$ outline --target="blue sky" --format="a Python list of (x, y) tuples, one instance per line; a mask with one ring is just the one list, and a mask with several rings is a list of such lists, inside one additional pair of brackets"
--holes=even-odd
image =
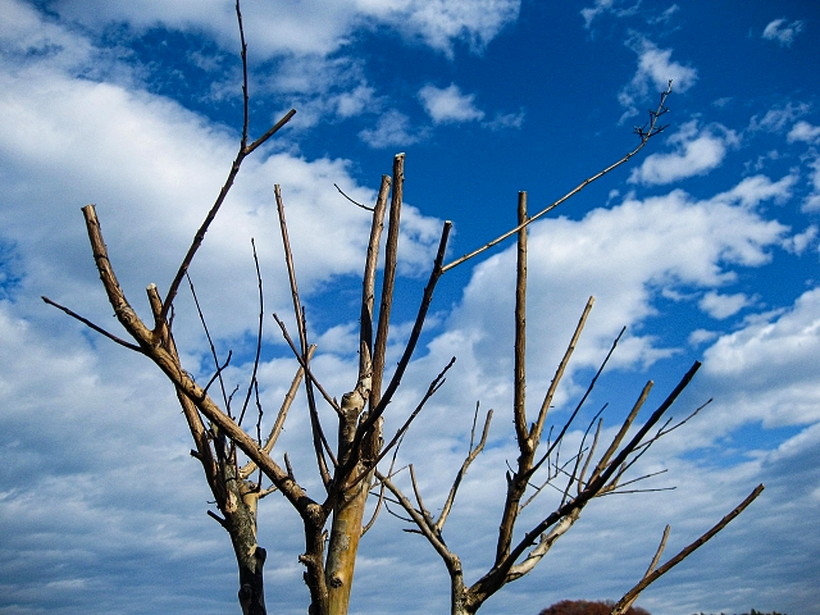
[[(246, 1), (244, 8), (250, 63), (251, 133), (258, 136), (292, 106), (298, 114), (278, 136), (250, 159), (191, 271), (220, 349), (248, 357), (257, 311), (250, 237), (259, 249), (268, 312), (289, 313), (271, 185), (281, 183), (311, 330), (320, 347), (314, 368), (336, 396), (350, 389), (355, 372), (356, 289), (369, 220), (333, 187), (364, 203), (371, 201), (396, 152), (407, 152), (401, 295), (395, 330), (406, 331), (445, 218), (454, 221), (453, 258), (513, 227), (517, 191), (526, 189), (535, 212), (628, 151), (667, 80), (674, 80), (667, 129), (637, 157), (530, 227), (529, 395), (538, 400), (589, 294), (597, 304), (555, 405), (554, 420), (559, 424), (622, 325), (629, 329), (592, 404), (611, 403), (610, 429), (649, 377), (656, 380), (657, 401), (696, 358), (704, 367), (674, 414), (681, 417), (710, 397), (715, 402), (645, 457), (642, 471), (668, 470), (649, 486), (676, 490), (596, 500), (537, 570), (488, 601), (482, 614), (533, 613), (561, 599), (617, 599), (643, 573), (666, 523), (672, 524), (669, 554), (704, 531), (762, 481), (766, 492), (722, 534), (645, 593), (639, 603), (655, 615), (776, 610), (794, 615), (817, 613), (820, 505), (820, 241), (820, 93), (817, 86), (819, 7), (804, 1), (689, 2), (460, 0)], [(152, 366), (92, 334), (39, 300), (44, 294), (101, 323), (112, 322), (87, 246), (79, 207), (94, 201), (125, 293), (141, 308), (147, 283), (168, 284), (196, 228), (227, 174), (241, 127), (241, 70), (231, 1), (0, 0), (0, 429), (0, 613), (222, 613), (236, 610), (234, 567), (227, 536), (206, 514), (208, 497), (171, 389)], [(440, 502), (463, 455), (475, 402), (497, 411), (491, 444), (469, 473), (447, 536), (475, 581), (492, 551), (506, 460), (514, 459), (509, 427), (513, 251), (505, 244), (446, 275), (439, 287), (428, 332), (387, 425), (396, 424), (453, 354), (459, 361), (402, 448), (403, 462), (415, 462), (429, 502)], [(446, 574), (432, 549), (386, 514), (364, 540), (351, 613), (433, 613), (447, 610)], [(298, 562), (299, 525), (285, 503), (270, 496), (260, 510), (260, 541), (268, 550), (266, 586), (271, 612), (302, 613), (308, 601)], [(275, 408), (295, 368), (271, 320), (260, 375), (265, 402)], [(180, 297), (175, 335), (192, 371), (208, 376), (207, 349), (187, 297)], [(292, 414), (283, 446), (312, 485), (303, 414)], [(248, 367), (237, 360), (227, 376), (241, 383)]]

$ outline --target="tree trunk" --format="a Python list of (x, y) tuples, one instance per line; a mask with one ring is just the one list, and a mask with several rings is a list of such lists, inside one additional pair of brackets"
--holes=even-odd
[(352, 489), (353, 493), (336, 510), (333, 518), (327, 564), (327, 579), (329, 602), (329, 615), (347, 615), (349, 607), (350, 595), (352, 588), (355, 564), (359, 543), (362, 533), (362, 522), (369, 484), (369, 479), (363, 479)]
[(266, 609), (264, 597), (263, 569), (266, 553), (263, 548), (256, 546), (252, 554), (248, 554), (248, 557), (243, 557), (243, 561), (239, 561), (239, 555), (237, 555), (239, 574), (240, 588), (238, 594), (238, 599), (244, 615), (266, 615)]

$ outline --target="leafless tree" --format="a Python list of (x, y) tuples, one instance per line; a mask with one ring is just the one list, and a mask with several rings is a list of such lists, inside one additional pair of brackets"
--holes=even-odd
[[(619, 490), (628, 491), (647, 476), (625, 477), (650, 447), (689, 419), (672, 424), (666, 413), (700, 366), (696, 362), (659, 406), (642, 421), (637, 419), (653, 383), (646, 384), (613, 439), (602, 443), (602, 418), (596, 417), (572, 455), (559, 457), (561, 446), (607, 362), (608, 354), (574, 411), (553, 436), (545, 437), (551, 404), (593, 304), (590, 297), (535, 417), (526, 415), (526, 350), (527, 237), (530, 224), (637, 154), (660, 132), (671, 87), (663, 92), (646, 125), (636, 129), (639, 141), (632, 150), (535, 214), (528, 215), (526, 193), (518, 194), (518, 225), (463, 257), (445, 263), (451, 222), (444, 222), (438, 248), (411, 332), (397, 365), (391, 371), (385, 364), (397, 270), (405, 157), (395, 156), (391, 176), (383, 175), (377, 199), (370, 210), (371, 228), (363, 267), (357, 377), (339, 403), (310, 369), (315, 346), (310, 341), (289, 238), (282, 189), (277, 185), (274, 191), (296, 324), (295, 336), (279, 317), (274, 316), (295, 358), (293, 382), (265, 438), (262, 434), (257, 372), (259, 366), (264, 316), (259, 276), (260, 307), (255, 359), (244, 398), (237, 401), (226, 389), (222, 374), (231, 357), (218, 357), (192, 283), (190, 287), (212, 354), (215, 372), (204, 386), (184, 368), (173, 335), (174, 302), (193, 260), (239, 172), (244, 159), (275, 135), (295, 113), (291, 110), (261, 137), (250, 140), (247, 48), (238, 0), (236, 10), (241, 43), (244, 117), (239, 149), (223, 186), (197, 232), (163, 298), (156, 284), (146, 286), (152, 321), (143, 321), (125, 296), (112, 266), (94, 205), (82, 207), (94, 260), (107, 298), (127, 336), (122, 337), (45, 297), (46, 301), (116, 343), (153, 361), (172, 385), (194, 441), (193, 455), (201, 464), (219, 512), (208, 511), (230, 535), (239, 571), (239, 601), (244, 615), (266, 613), (263, 582), (265, 551), (257, 542), (257, 505), (261, 498), (278, 491), (301, 517), (305, 549), (299, 557), (310, 596), (309, 612), (316, 615), (347, 614), (360, 538), (368, 525), (364, 521), (365, 504), (372, 493), (379, 511), (386, 502), (403, 509), (407, 519), (442, 559), (450, 579), (452, 615), (473, 614), (499, 589), (530, 572), (576, 521), (590, 500)], [(445, 541), (445, 528), (465, 473), (487, 443), (493, 411), (473, 423), (468, 452), (436, 517), (425, 504), (413, 465), (397, 470), (394, 461), (402, 439), (429, 399), (440, 389), (455, 358), (441, 369), (396, 433), (383, 434), (383, 419), (400, 386), (418, 344), (437, 285), (444, 274), (514, 235), (517, 239), (514, 390), (513, 411), (517, 461), (506, 470), (507, 488), (502, 504), (495, 555), (482, 576), (470, 584), (465, 578), (460, 557)], [(300, 482), (287, 454), (273, 451), (299, 387), (303, 387), (311, 427), (313, 456), (322, 482), (318, 493), (310, 493)], [(643, 589), (720, 530), (761, 492), (762, 484), (711, 530), (659, 567), (666, 534), (644, 577), (613, 608), (613, 613), (625, 613)], [(538, 515), (538, 521), (520, 528), (519, 515), (548, 485), (559, 486), (562, 496), (558, 507)], [(255, 413), (257, 420), (249, 427), (246, 420)]]

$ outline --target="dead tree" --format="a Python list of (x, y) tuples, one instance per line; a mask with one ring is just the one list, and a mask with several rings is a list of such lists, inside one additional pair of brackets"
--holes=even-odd
[[(192, 454), (201, 464), (219, 512), (208, 511), (230, 535), (239, 571), (239, 601), (245, 615), (266, 613), (263, 577), (265, 551), (257, 542), (257, 503), (275, 490), (287, 500), (302, 520), (305, 550), (299, 557), (310, 596), (309, 612), (315, 615), (344, 615), (348, 609), (366, 502), (372, 490), (381, 503), (388, 499), (399, 505), (442, 559), (451, 580), (451, 614), (474, 614), (493, 593), (532, 570), (592, 499), (631, 485), (642, 478), (623, 480), (626, 473), (653, 444), (688, 419), (672, 425), (665, 417), (669, 408), (699, 368), (696, 362), (666, 399), (641, 423), (636, 419), (652, 384), (647, 384), (614, 439), (602, 445), (600, 419), (589, 426), (581, 445), (568, 463), (558, 463), (557, 454), (587, 394), (555, 437), (543, 442), (549, 407), (593, 303), (589, 300), (536, 417), (528, 417), (525, 408), (525, 382), (527, 232), (530, 224), (599, 178), (633, 158), (661, 130), (660, 119), (666, 112), (667, 89), (646, 125), (636, 130), (640, 141), (631, 151), (534, 215), (527, 215), (526, 194), (519, 194), (519, 225), (470, 253), (445, 265), (451, 222), (444, 222), (435, 259), (419, 304), (412, 331), (395, 368), (388, 372), (385, 360), (397, 268), (404, 174), (404, 154), (396, 155), (391, 176), (384, 175), (371, 215), (371, 230), (363, 267), (357, 377), (340, 401), (324, 388), (310, 367), (315, 348), (310, 342), (289, 239), (282, 191), (277, 184), (275, 194), (296, 325), (296, 336), (275, 316), (296, 360), (294, 381), (267, 436), (262, 438), (257, 379), (264, 317), (261, 288), (256, 357), (242, 404), (225, 390), (222, 374), (231, 357), (218, 357), (192, 285), (191, 292), (213, 354), (214, 374), (203, 386), (183, 367), (173, 336), (174, 302), (195, 256), (237, 176), (244, 159), (272, 137), (294, 115), (292, 110), (256, 141), (249, 138), (247, 56), (239, 2), (235, 5), (241, 41), (244, 117), (239, 149), (223, 186), (197, 232), (163, 297), (154, 283), (146, 290), (153, 321), (146, 323), (137, 314), (116, 279), (94, 205), (82, 207), (94, 260), (107, 298), (128, 339), (111, 332), (48, 298), (43, 299), (116, 343), (153, 361), (171, 383), (194, 440)], [(430, 398), (442, 385), (453, 360), (436, 376), (400, 428), (385, 441), (382, 418), (395, 397), (418, 344), (438, 282), (445, 273), (515, 234), (518, 240), (513, 414), (518, 458), (507, 472), (507, 491), (502, 506), (495, 556), (484, 574), (470, 585), (464, 578), (460, 557), (445, 543), (444, 529), (465, 472), (487, 442), (492, 412), (488, 413), (478, 436), (475, 421), (468, 453), (437, 519), (425, 505), (411, 464), (406, 471), (413, 498), (405, 493), (391, 461), (403, 437)], [(315, 461), (323, 485), (317, 494), (307, 492), (286, 455), (273, 450), (299, 386), (304, 386)], [(640, 591), (722, 528), (760, 493), (761, 486), (712, 529), (663, 565), (657, 566), (665, 539), (643, 579), (614, 607), (613, 614), (626, 611)], [(560, 505), (523, 530), (517, 526), (520, 513), (547, 485), (563, 482)], [(327, 414), (335, 418), (336, 442), (329, 437)], [(242, 423), (256, 411), (255, 430)], [(379, 262), (385, 225), (383, 262)]]

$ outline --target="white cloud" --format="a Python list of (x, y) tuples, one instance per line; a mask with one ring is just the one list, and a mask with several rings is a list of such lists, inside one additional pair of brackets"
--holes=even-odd
[(790, 101), (789, 102), (770, 109), (761, 117), (758, 115), (753, 116), (750, 122), (749, 129), (753, 131), (784, 132), (788, 126), (810, 110), (809, 104)]
[(815, 243), (815, 240), (818, 236), (818, 227), (815, 225), (810, 225), (804, 232), (796, 234), (787, 239), (784, 245), (784, 249), (794, 254), (802, 254), (807, 248)]
[(475, 105), (475, 95), (462, 93), (461, 89), (454, 83), (443, 89), (428, 83), (419, 90), (418, 96), (426, 112), (435, 124), (450, 124), (463, 122), (480, 121), (482, 127), (493, 130), (517, 129), (522, 126), (526, 115), (523, 110), (516, 113), (495, 113), (492, 118), (487, 119), (487, 114)]
[(674, 92), (684, 92), (694, 85), (697, 78), (697, 73), (696, 69), (681, 64), (671, 59), (672, 49), (661, 49), (646, 38), (637, 36), (632, 38), (627, 44), (638, 56), (638, 64), (637, 71), (628, 85), (623, 88), (619, 94), (619, 102), (626, 108), (625, 117), (637, 113), (637, 106), (648, 95), (654, 95), (665, 90), (671, 79)]
[[(550, 318), (529, 318), (528, 327), (533, 340), (560, 340), (546, 349), (531, 343), (532, 363), (545, 371), (538, 376), (547, 379), (547, 373), (557, 362), (560, 343), (568, 337), (589, 294), (596, 296), (596, 305), (575, 356), (576, 367), (595, 365), (621, 326), (628, 325), (631, 333), (615, 355), (617, 365), (647, 365), (677, 350), (662, 346), (650, 335), (641, 335), (641, 324), (656, 314), (655, 302), (663, 289), (709, 289), (733, 283), (739, 267), (758, 267), (770, 261), (770, 250), (778, 246), (788, 230), (783, 225), (763, 218), (751, 208), (719, 197), (699, 202), (678, 189), (665, 195), (641, 200), (631, 198), (614, 207), (594, 210), (577, 222), (562, 218), (547, 220), (533, 227), (529, 243), (529, 309), (532, 314), (550, 314)], [(511, 347), (511, 330), (498, 324), (499, 318), (512, 313), (514, 250), (509, 249), (480, 263), (449, 323), (448, 332), (435, 343), (438, 364), (458, 346), (459, 370), (464, 369), (476, 380), (467, 387), (488, 404), (494, 404), (505, 381), (505, 368), (499, 369), (499, 348)]]
[(463, 94), (458, 86), (452, 84), (445, 88), (439, 88), (429, 84), (421, 88), (419, 96), (427, 113), (435, 123), (452, 123), (479, 120), (485, 116), (484, 112), (477, 108), (474, 103), (475, 95), (471, 94)]
[(594, 19), (610, 10), (613, 6), (614, 0), (596, 0), (592, 8), (585, 8), (581, 10), (581, 14), (584, 19), (584, 24), (585, 28), (589, 29)]
[(703, 129), (694, 119), (681, 126), (678, 132), (671, 136), (668, 141), (675, 151), (668, 153), (655, 153), (647, 157), (638, 168), (634, 169), (630, 175), (629, 181), (634, 183), (653, 184), (667, 184), (689, 177), (706, 174), (721, 164), (729, 147), (737, 144), (738, 140), (736, 133), (717, 124)]
[(689, 334), (687, 341), (691, 346), (698, 346), (704, 343), (709, 342), (719, 337), (719, 332), (702, 329), (696, 329)]
[(596, 0), (592, 7), (582, 9), (580, 13), (584, 20), (584, 27), (588, 30), (591, 26), (593, 21), (599, 17), (609, 13), (619, 18), (634, 15), (639, 8), (640, 2), (637, 2), (629, 6), (622, 8), (618, 6), (619, 2), (615, 0)]
[(360, 85), (351, 91), (339, 94), (333, 101), (337, 107), (337, 112), (339, 116), (344, 118), (360, 114), (370, 106), (374, 104), (374, 100), (375, 92), (374, 88), (364, 85)]
[[(252, 92), (267, 94), (272, 92), (299, 111), (293, 123), (301, 129), (311, 128), (323, 121), (330, 121), (380, 112), (384, 104), (383, 98), (368, 80), (361, 61), (344, 55), (329, 57), (317, 54), (294, 55), (283, 61), (263, 79), (252, 85)], [(234, 79), (232, 95), (236, 95)]]
[(699, 302), (699, 308), (715, 319), (725, 319), (737, 313), (753, 301), (744, 293), (726, 294), (721, 294), (715, 291), (708, 291)]
[(801, 120), (796, 123), (789, 132), (786, 139), (790, 142), (801, 141), (803, 142), (814, 143), (820, 140), (820, 126), (816, 126), (805, 121)]
[(803, 211), (810, 212), (820, 211), (820, 154), (810, 163), (811, 172), (810, 179), (813, 190), (805, 199), (802, 207)]
[[(247, 39), (253, 41), (252, 51), (265, 57), (281, 54), (329, 55), (345, 44), (357, 29), (370, 27), (374, 24), (384, 24), (445, 54), (451, 54), (456, 43), (465, 42), (473, 51), (480, 51), (508, 24), (517, 19), (521, 0), (403, 0), (399, 2), (386, 2), (378, 0), (359, 0), (353, 3), (341, 3), (330, 0), (287, 1), (274, 4), (262, 3), (246, 3), (242, 6)], [(199, 30), (212, 34), (225, 49), (236, 50), (238, 39), (232, 3), (210, 0), (195, 3), (191, 0), (170, 0), (160, 3), (144, 0), (125, 3), (100, 0), (61, 0), (53, 6), (62, 15), (94, 28), (101, 28), (109, 24), (124, 22), (136, 29), (144, 29), (157, 25), (180, 30)]]
[(777, 42), (782, 46), (790, 47), (796, 36), (803, 30), (804, 22), (800, 20), (795, 20), (790, 23), (784, 18), (780, 18), (774, 20), (767, 24), (762, 33), (762, 37), (767, 40), (772, 40)]
[(362, 130), (359, 134), (360, 138), (371, 147), (376, 148), (398, 147), (402, 148), (417, 142), (426, 136), (424, 129), (417, 129), (411, 126), (410, 118), (401, 112), (394, 110), (389, 110), (378, 117), (375, 127)]
[(755, 207), (758, 203), (768, 200), (772, 200), (776, 203), (781, 204), (787, 201), (792, 195), (792, 188), (797, 180), (797, 176), (789, 174), (777, 181), (773, 181), (764, 175), (756, 175), (745, 178), (731, 189), (715, 196), (713, 200), (739, 204), (745, 207)]
[[(820, 354), (820, 289), (815, 288), (802, 294), (790, 309), (771, 317), (753, 321), (738, 331), (721, 336), (704, 354), (704, 371), (711, 381), (724, 382), (725, 398), (721, 403), (727, 413), (723, 420), (735, 423), (757, 419), (768, 425), (804, 424), (820, 420), (820, 390), (817, 386), (817, 358)], [(743, 408), (743, 415), (731, 414), (731, 407)], [(743, 383), (742, 387), (732, 386), (732, 383)]]
[[(412, 35), (419, 38), (432, 48), (437, 49), (452, 56), (454, 43), (465, 42), (472, 51), (479, 52), (509, 24), (517, 20), (520, 9), (521, 0), (406, 0), (398, 3), (385, 2), (380, 4), (395, 7), (383, 17), (400, 33)], [(369, 0), (365, 4), (375, 4)]]
[(522, 110), (516, 113), (496, 113), (492, 119), (484, 121), (482, 125), (492, 130), (501, 130), (513, 128), (517, 129), (521, 128), (524, 123), (526, 116), (526, 112)]

